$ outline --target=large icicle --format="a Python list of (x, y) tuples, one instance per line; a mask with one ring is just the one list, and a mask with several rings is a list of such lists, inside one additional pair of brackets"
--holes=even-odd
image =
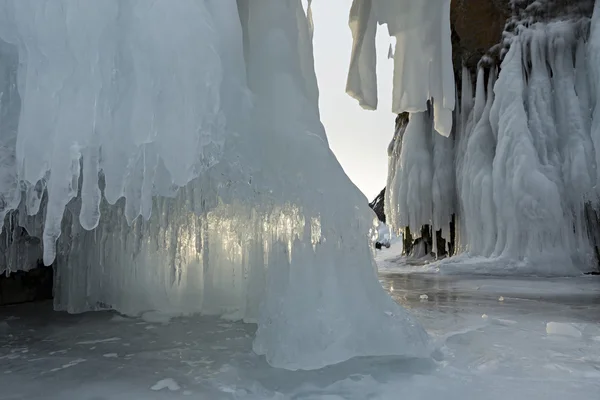
[(432, 225), (435, 231), (441, 230), (448, 234), (450, 230), (449, 225), (453, 214), (455, 211), (455, 182), (453, 170), (454, 166), (454, 143), (453, 138), (449, 138), (439, 135), (436, 131), (432, 129), (433, 155), (432, 205), (433, 212)]
[(365, 108), (372, 109), (377, 107), (376, 59), (375, 38), (377, 24), (387, 24), (389, 34), (396, 38), (394, 82), (392, 111), (398, 114), (404, 112), (416, 113), (427, 111), (429, 101), (433, 102), (435, 130), (445, 136), (451, 135), (453, 119), (452, 115), (455, 105), (455, 91), (452, 58), (450, 16), (450, 0), (354, 0), (350, 17), (350, 24), (354, 42), (348, 79), (347, 92)]
[(461, 177), (459, 191), (459, 197), (462, 203), (463, 221), (465, 225), (467, 249), (470, 255), (484, 255), (489, 256), (493, 252), (496, 241), (496, 230), (495, 205), (493, 199), (492, 174), (492, 164), (496, 147), (496, 142), (489, 119), (490, 113), (494, 98), (493, 88), (494, 80), (494, 71), (489, 71), (487, 90), (485, 80), (485, 70), (481, 68), (478, 74), (476, 95), (472, 123), (466, 128), (471, 130), (463, 139), (467, 142), (464, 149), (464, 155), (458, 172)]
[[(518, 37), (511, 43), (511, 47), (502, 64), (500, 76), (494, 90), (497, 97), (491, 111), (490, 119), (497, 138), (497, 147), (493, 165), (494, 200), (497, 206), (498, 236), (495, 254), (504, 258), (521, 260), (526, 257), (537, 262), (542, 257), (554, 264), (548, 268), (568, 269), (570, 262), (568, 255), (559, 250), (555, 251), (560, 243), (560, 232), (563, 228), (555, 221), (561, 221), (563, 214), (559, 193), (555, 184), (543, 174), (535, 149), (531, 132), (528, 126), (523, 96), (525, 88), (522, 60), (522, 44)], [(556, 263), (561, 258), (564, 262)]]
[[(97, 184), (99, 167), (105, 177), (104, 195), (112, 204), (123, 195), (127, 198), (126, 214), (130, 221), (143, 213), (147, 214), (156, 175), (152, 173), (160, 162), (165, 166), (171, 183), (182, 186), (218, 160), (223, 141), (222, 114), (219, 90), (222, 78), (222, 61), (213, 49), (218, 48), (212, 23), (205, 18), (206, 8), (203, 2), (184, 0), (174, 4), (166, 0), (121, 2), (114, 0), (90, 2), (34, 0), (4, 1), (13, 16), (16, 31), (5, 38), (17, 45), (25, 67), (20, 88), (23, 103), (16, 146), (16, 155), (21, 180), (31, 186), (41, 183), (49, 189), (44, 232), (44, 260), (48, 265), (55, 259), (54, 244), (60, 233), (60, 225), (66, 204), (77, 195), (81, 152), (91, 152), (83, 178), (84, 196), (91, 201), (82, 209), (82, 221), (90, 228), (97, 222)], [(27, 204), (35, 204), (27, 211), (33, 215), (38, 212), (39, 192), (28, 191)], [(173, 26), (163, 32), (156, 25)], [(92, 155), (97, 150), (101, 146), (101, 156)], [(195, 43), (196, 37), (204, 37), (202, 41)]]
[[(463, 177), (464, 159), (469, 137), (471, 132), (473, 115), (472, 110), (474, 103), (471, 74), (464, 66), (462, 70), (461, 95), (460, 109), (458, 111), (458, 125), (455, 130), (455, 162), (454, 166), (455, 180), (455, 187), (458, 191), (462, 187), (463, 181)], [(455, 249), (460, 252), (465, 251), (465, 246), (467, 242), (466, 235), (465, 215), (466, 211), (460, 197), (457, 192), (455, 196), (457, 201), (456, 216), (455, 222), (456, 238)]]
[[(1, 123), (0, 142), (18, 162), (2, 159), (2, 196), (10, 199), (15, 180), (22, 183), (26, 196), (11, 217), (33, 235), (44, 235), (45, 260), (55, 267), (55, 308), (75, 312), (112, 308), (131, 315), (153, 310), (171, 314), (202, 313), (259, 323), (253, 349), (276, 367), (311, 370), (359, 356), (387, 355), (430, 356), (427, 332), (382, 290), (376, 275), (367, 235), (373, 219), (363, 194), (348, 179), (329, 148), (319, 117), (309, 22), (298, 0), (129, 0), (0, 0), (0, 39), (15, 45), (0, 72), (19, 66), (18, 76), (13, 72), (0, 76), (0, 90), (13, 88), (17, 77), (19, 95), (0, 105), (10, 124)], [(23, 259), (10, 258), (10, 269)], [(11, 199), (5, 211), (18, 207)], [(20, 120), (14, 145), (14, 124)]]
[(390, 195), (395, 197), (394, 205), (390, 218), (390, 224), (394, 227), (408, 226), (412, 232), (419, 232), (421, 226), (432, 223), (433, 211), (432, 184), (433, 178), (433, 151), (431, 133), (432, 126), (430, 113), (427, 111), (410, 115), (408, 125), (403, 133), (400, 154), (397, 159), (395, 181), (392, 185), (394, 189)]
[(346, 89), (347, 93), (354, 98), (358, 100), (360, 105), (364, 108), (370, 110), (376, 110), (378, 103), (376, 65), (376, 39), (377, 23), (372, 0), (355, 0), (350, 11), (350, 20), (349, 24), (351, 29), (354, 42), (352, 52)]

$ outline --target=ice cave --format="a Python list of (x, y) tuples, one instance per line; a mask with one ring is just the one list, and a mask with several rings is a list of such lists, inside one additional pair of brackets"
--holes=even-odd
[[(595, 277), (600, 260), (600, 3), (589, 0), (267, 0), (0, 0), (0, 275), (0, 399), (159, 399), (185, 397), (209, 399), (315, 399), (476, 398), (481, 399), (592, 398), (600, 392), (600, 281)], [(366, 113), (379, 107), (377, 38), (383, 33), (394, 41), (389, 53), (393, 67), (390, 112), (398, 115), (395, 131), (390, 127), (387, 180), (376, 217), (362, 191), (348, 177), (330, 145), (319, 107), (321, 85), (315, 66), (315, 35), (327, 35), (327, 25), (315, 22), (321, 7), (340, 7), (349, 45), (346, 91)], [(30, 276), (42, 276), (51, 304), (28, 294)], [(389, 226), (386, 249), (374, 244), (383, 222)], [(472, 31), (481, 18), (484, 31)]]

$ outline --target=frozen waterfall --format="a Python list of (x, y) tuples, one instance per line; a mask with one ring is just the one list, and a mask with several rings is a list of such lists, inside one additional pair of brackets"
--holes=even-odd
[[(477, 260), (478, 268), (489, 273), (519, 273), (547, 275), (575, 275), (591, 269), (596, 261), (587, 220), (598, 209), (600, 121), (598, 93), (600, 46), (600, 7), (597, 2), (593, 21), (586, 20), (551, 22), (520, 25), (508, 39), (508, 50), (499, 66), (481, 63), (477, 76), (474, 96), (470, 73), (463, 70), (460, 106), (456, 111), (453, 133), (448, 139), (431, 133), (435, 112), (411, 109), (408, 121), (399, 127), (390, 151), (388, 189), (386, 193), (386, 215), (394, 230), (409, 226), (412, 232), (418, 232), (423, 224), (444, 232), (454, 213), (456, 217), (457, 251), (462, 254), (441, 264), (448, 266)], [(448, 176), (448, 170), (455, 171), (454, 176)], [(407, 83), (399, 91), (408, 90)]]
[(172, 314), (201, 313), (259, 323), (253, 349), (275, 366), (292, 369), (313, 369), (363, 355), (429, 356), (429, 343), (425, 331), (380, 288), (366, 234), (373, 220), (365, 198), (349, 180), (329, 149), (318, 111), (318, 92), (313, 65), (311, 23), (298, 0), (102, 0), (0, 0), (0, 216), (6, 221), (3, 234), (8, 248), (1, 270), (28, 269), (27, 249), (13, 234), (15, 225), (24, 226), (29, 234), (43, 239), (43, 259), (55, 268), (55, 308), (75, 312), (112, 308), (131, 315), (151, 310)]

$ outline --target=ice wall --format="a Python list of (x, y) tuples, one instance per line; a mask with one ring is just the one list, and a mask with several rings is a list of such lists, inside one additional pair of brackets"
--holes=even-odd
[(414, 113), (427, 111), (429, 100), (433, 103), (434, 126), (436, 131), (447, 137), (451, 134), (453, 120), (452, 115), (455, 105), (455, 87), (452, 60), (450, 17), (450, 0), (354, 0), (350, 14), (350, 26), (354, 41), (347, 84), (347, 93), (358, 100), (361, 106), (367, 109), (377, 109), (376, 51), (375, 40), (378, 23), (387, 25), (388, 33), (397, 40), (394, 55), (394, 79), (392, 111), (397, 114), (404, 112)]
[[(431, 224), (437, 230), (443, 226), (438, 221), (449, 221), (453, 210), (447, 206), (456, 198), (458, 250), (469, 257), (480, 257), (480, 268), (489, 272), (532, 273), (544, 275), (571, 275), (594, 269), (595, 257), (586, 224), (586, 212), (598, 206), (598, 122), (596, 92), (598, 49), (598, 5), (589, 30), (589, 19), (520, 25), (511, 37), (508, 49), (499, 68), (483, 63), (478, 72), (474, 97), (469, 72), (463, 71), (461, 106), (456, 115), (457, 122), (453, 136), (454, 147), (444, 143), (441, 160), (452, 159), (454, 176), (431, 181), (431, 177), (446, 171), (435, 160), (438, 149), (426, 141), (431, 137), (431, 127), (423, 122), (424, 113), (412, 113), (400, 143), (393, 146), (402, 150), (390, 154), (391, 189), (386, 200), (394, 230), (408, 225), (414, 233), (419, 225)], [(444, 203), (430, 191), (446, 181), (455, 183), (456, 191), (448, 184)], [(490, 260), (488, 269), (483, 260)]]
[[(23, 226), (31, 235), (43, 237), (44, 260), (55, 267), (55, 308), (72, 312), (112, 308), (128, 314), (156, 311), (169, 314), (202, 313), (259, 323), (253, 348), (274, 366), (293, 369), (312, 369), (343, 361), (355, 356), (382, 355), (429, 356), (427, 333), (381, 289), (366, 236), (373, 220), (365, 198), (346, 176), (330, 150), (318, 112), (318, 92), (312, 60), (312, 25), (297, 0), (160, 0), (152, 1), (0, 0), (0, 144), (2, 212), (12, 211), (6, 231), (12, 233), (12, 224)], [(24, 259), (16, 256), (5, 260), (8, 270), (22, 269)]]

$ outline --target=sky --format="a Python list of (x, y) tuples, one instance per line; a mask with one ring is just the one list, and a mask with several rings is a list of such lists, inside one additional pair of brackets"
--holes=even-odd
[(393, 136), (395, 116), (391, 111), (391, 104), (393, 61), (387, 58), (391, 40), (384, 26), (378, 30), (378, 67), (379, 105), (377, 111), (368, 111), (361, 108), (356, 101), (345, 93), (346, 80), (352, 46), (352, 36), (347, 22), (352, 0), (313, 0), (313, 9), (315, 30), (314, 41), (315, 65), (320, 92), (320, 103), (321, 119), (325, 127), (331, 148), (349, 177), (371, 201), (386, 185), (387, 169), (387, 147)]

